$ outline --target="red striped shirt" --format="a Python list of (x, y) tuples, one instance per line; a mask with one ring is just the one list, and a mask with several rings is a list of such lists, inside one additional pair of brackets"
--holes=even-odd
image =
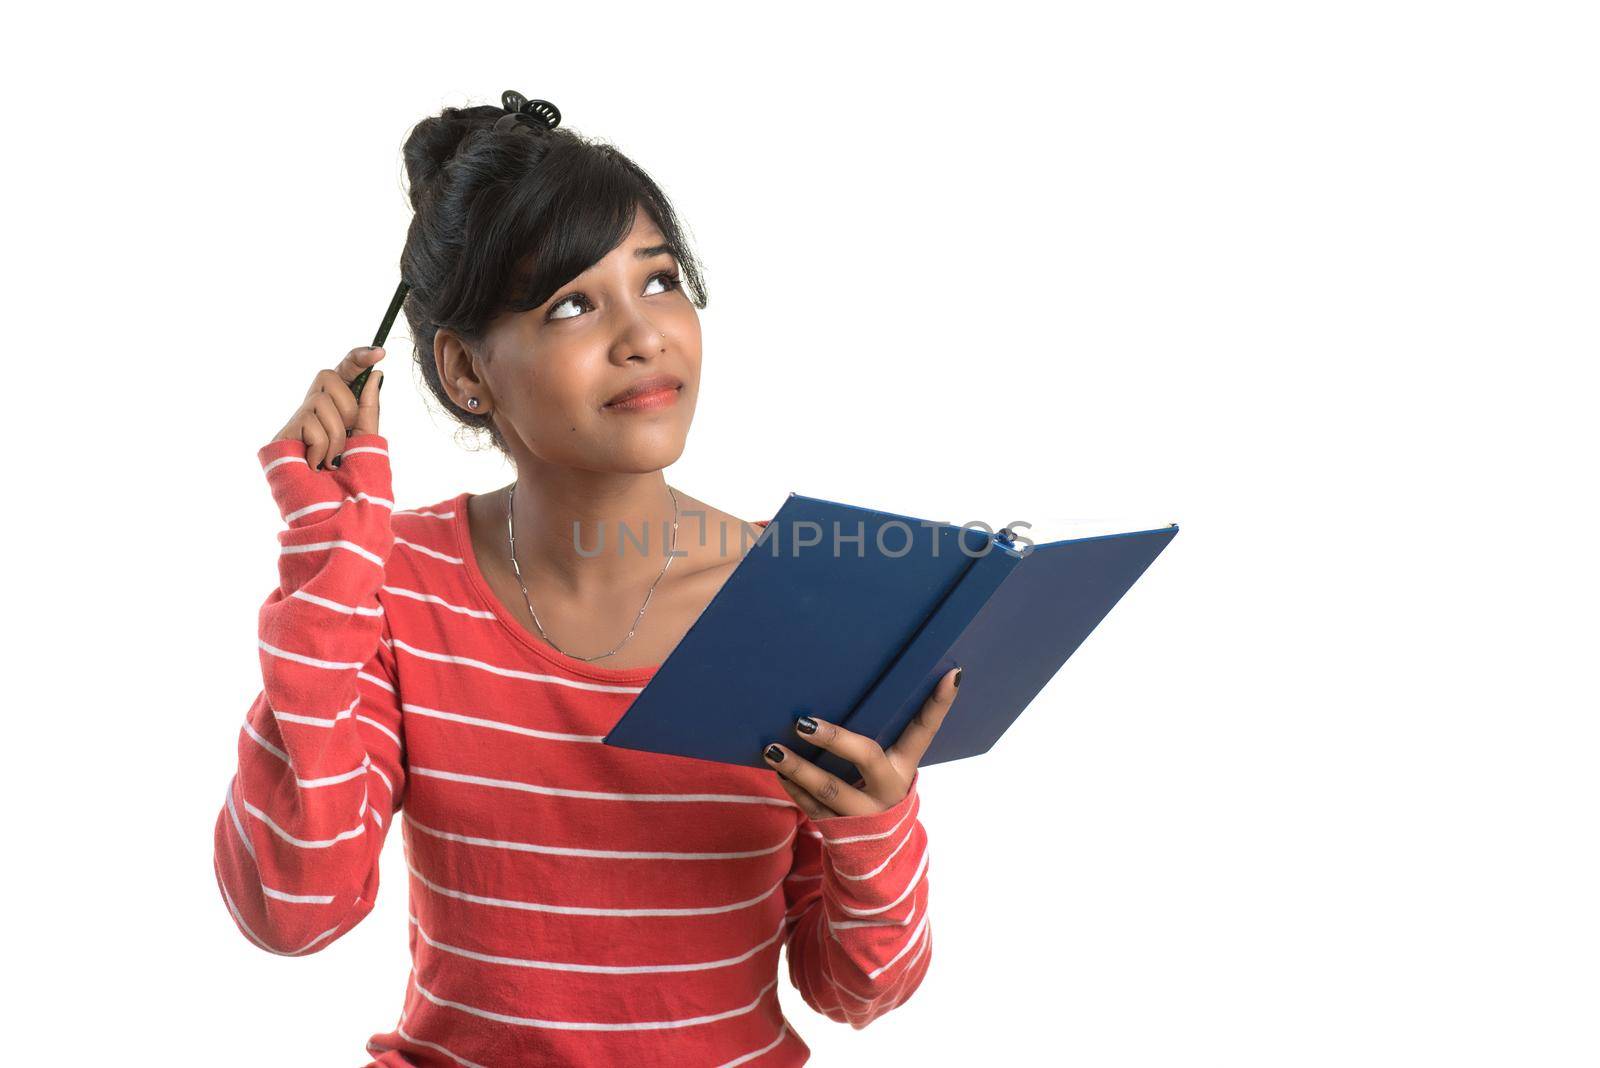
[(280, 584), (259, 608), (261, 684), (239, 736), (237, 768), (215, 826), (215, 872), (225, 903), (244, 936), (270, 952), (297, 956), (325, 949), (370, 912), (378, 889), (380, 849), (390, 828), (401, 823), (408, 876), (412, 969), (398, 1023), (368, 1040), (369, 1067), (542, 1065), (803, 1065), (811, 1051), (779, 1008), (779, 951), (787, 946), (789, 980), (814, 1010), (859, 1029), (900, 1004), (918, 988), (931, 961), (926, 840), (914, 776), (907, 798), (880, 814), (812, 821), (786, 796), (774, 772), (601, 745), (601, 740), (657, 668), (606, 669), (562, 654), (527, 631), (492, 593), (473, 556), (464, 493), (428, 507), (394, 511), (387, 439), (369, 433), (350, 437), (341, 469), (311, 471), (302, 441), (272, 441), (257, 453), (287, 528), (278, 533)]

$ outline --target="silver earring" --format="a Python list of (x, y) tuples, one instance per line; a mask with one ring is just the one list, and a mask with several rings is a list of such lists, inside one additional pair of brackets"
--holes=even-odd
[(475, 410), (480, 407), (480, 402), (478, 398), (474, 397), (469, 397), (467, 403), (468, 407)]

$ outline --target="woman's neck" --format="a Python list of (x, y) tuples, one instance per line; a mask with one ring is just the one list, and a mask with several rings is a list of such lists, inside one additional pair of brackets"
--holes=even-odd
[[(668, 549), (673, 543), (674, 501), (662, 471), (634, 474), (592, 472), (565, 468), (519, 472), (512, 498), (510, 485), (499, 491), (498, 514), (504, 527), (508, 497), (513, 505), (516, 559), (525, 583), (552, 586), (578, 599), (603, 598), (620, 590), (635, 590), (654, 581), (668, 561)], [(694, 518), (680, 516), (676, 555), (684, 555), (693, 532)], [(508, 560), (511, 553), (509, 539), (504, 539)]]

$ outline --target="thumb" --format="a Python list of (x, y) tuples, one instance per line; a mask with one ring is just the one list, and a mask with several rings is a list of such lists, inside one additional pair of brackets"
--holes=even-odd
[(351, 434), (379, 434), (379, 392), (382, 385), (384, 374), (381, 370), (373, 369), (368, 376), (358, 400), (358, 410)]

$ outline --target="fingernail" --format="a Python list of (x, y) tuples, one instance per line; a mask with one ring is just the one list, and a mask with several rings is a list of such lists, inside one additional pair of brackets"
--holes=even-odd
[(953, 680), (953, 686), (958, 689), (960, 685), (964, 668), (958, 668)]
[(817, 729), (817, 722), (808, 715), (800, 717), (795, 724), (796, 730), (803, 734), (809, 735), (814, 733)]
[(768, 746), (764, 752), (765, 757), (775, 763), (780, 763), (785, 758), (782, 749), (775, 744)]
[(378, 384), (377, 389), (381, 392), (382, 387), (384, 382), (384, 376), (381, 372), (377, 372), (378, 376)]
[(334, 457), (331, 462), (333, 466), (337, 468), (342, 466), (343, 458), (342, 454)]

